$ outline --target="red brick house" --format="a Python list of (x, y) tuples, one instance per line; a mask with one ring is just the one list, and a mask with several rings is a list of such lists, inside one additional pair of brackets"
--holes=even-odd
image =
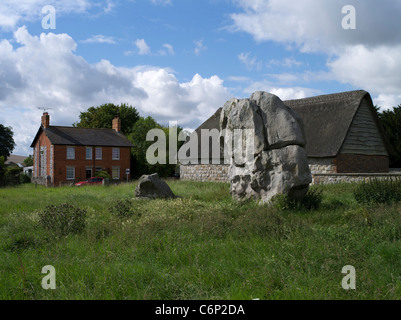
[(113, 120), (112, 129), (101, 129), (55, 126), (50, 126), (50, 118), (47, 112), (42, 115), (41, 125), (31, 145), (33, 149), (33, 181), (42, 184), (54, 186), (58, 186), (64, 183), (71, 183), (81, 181), (93, 176), (96, 171), (105, 171), (109, 173), (114, 180), (122, 180), (126, 178), (126, 169), (130, 169), (131, 156), (131, 152), (132, 143), (121, 133), (121, 121), (118, 117)]

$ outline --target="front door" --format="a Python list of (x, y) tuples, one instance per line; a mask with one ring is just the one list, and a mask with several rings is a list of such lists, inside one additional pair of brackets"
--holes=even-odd
[(86, 179), (93, 177), (92, 176), (92, 169), (86, 169)]

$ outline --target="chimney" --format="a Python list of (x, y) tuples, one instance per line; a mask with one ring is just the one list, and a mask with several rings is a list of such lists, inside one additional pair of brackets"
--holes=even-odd
[(50, 120), (50, 118), (47, 112), (44, 112), (41, 119), (41, 123), (42, 127), (46, 129), (49, 128)]
[(118, 131), (116, 132), (121, 132), (121, 120), (118, 116), (114, 118), (112, 122), (112, 129)]

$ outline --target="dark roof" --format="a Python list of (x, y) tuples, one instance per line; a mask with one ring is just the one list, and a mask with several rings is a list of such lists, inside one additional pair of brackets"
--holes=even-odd
[(133, 147), (133, 146), (126, 136), (112, 129), (106, 129), (88, 128), (72, 127), (50, 126), (46, 129), (41, 126), (31, 145), (32, 148), (42, 131), (43, 131), (53, 145), (69, 145), (92, 146), (102, 146), (125, 147)]
[[(305, 136), (307, 142), (306, 149), (308, 157), (333, 157), (338, 154), (344, 142), (349, 130), (363, 99), (368, 99), (368, 103), (371, 109), (374, 109), (372, 100), (369, 93), (363, 90), (356, 90), (347, 92), (324, 95), (308, 98), (283, 101), (285, 105), (297, 112), (303, 121)], [(222, 108), (219, 108), (215, 114), (201, 125), (196, 131), (200, 133), (200, 129), (211, 129), (215, 128), (219, 129), (219, 121)], [(372, 112), (377, 126), (382, 136), (388, 152), (392, 154), (392, 150), (378, 118), (376, 112)]]

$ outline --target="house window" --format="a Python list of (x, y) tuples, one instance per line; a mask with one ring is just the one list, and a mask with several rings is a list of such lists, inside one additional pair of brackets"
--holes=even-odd
[(66, 170), (66, 176), (67, 180), (74, 180), (75, 178), (75, 167), (67, 167)]
[(112, 167), (112, 179), (118, 180), (119, 178), (120, 180), (120, 167)]
[(112, 159), (115, 160), (120, 160), (120, 149), (118, 148), (113, 148), (112, 151)]
[(102, 149), (101, 147), (97, 147), (96, 150), (96, 160), (102, 160)]
[(67, 147), (67, 159), (70, 160), (74, 160), (75, 158), (75, 147)]
[(92, 160), (92, 147), (86, 147), (86, 160)]

